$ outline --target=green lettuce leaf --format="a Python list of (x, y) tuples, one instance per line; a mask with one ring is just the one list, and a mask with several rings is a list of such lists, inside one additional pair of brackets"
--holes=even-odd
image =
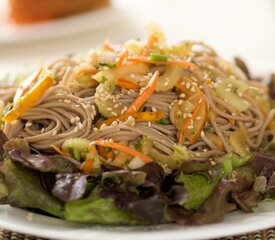
[(39, 176), (35, 171), (25, 168), (15, 164), (9, 159), (5, 159), (1, 166), (0, 165), (0, 170), (4, 177), (5, 185), (8, 191), (8, 195), (6, 199), (6, 203), (16, 207), (29, 208), (39, 209), (46, 212), (59, 217), (63, 217), (63, 203), (61, 202), (44, 190), (41, 184)]

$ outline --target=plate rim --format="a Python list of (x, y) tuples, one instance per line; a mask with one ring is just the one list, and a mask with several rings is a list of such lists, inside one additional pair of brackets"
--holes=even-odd
[[(275, 210), (268, 212), (257, 212), (251, 215), (250, 221), (246, 221), (241, 224), (237, 222), (235, 223), (231, 223), (221, 222), (221, 223), (187, 227), (185, 226), (179, 227), (175, 224), (169, 225), (160, 225), (149, 228), (149, 231), (136, 230), (132, 231), (131, 228), (136, 228), (131, 226), (129, 230), (119, 231), (119, 228), (127, 229), (129, 227), (123, 227), (119, 226), (115, 227), (111, 226), (104, 226), (81, 224), (78, 227), (66, 229), (49, 229), (45, 230), (45, 224), (40, 224), (40, 228), (30, 227), (26, 227), (23, 223), (23, 225), (8, 221), (7, 222), (8, 216), (4, 216), (0, 217), (0, 227), (8, 230), (30, 235), (55, 239), (71, 240), (75, 240), (76, 235), (81, 235), (82, 237), (78, 240), (99, 240), (103, 239), (116, 240), (124, 240), (129, 239), (129, 235), (131, 235), (132, 240), (143, 238), (143, 240), (149, 239), (152, 240), (179, 240), (188, 239), (190, 240), (216, 238), (244, 234), (252, 231), (254, 232), (270, 228), (275, 226)], [(17, 212), (21, 214), (25, 214), (29, 212), (27, 210), (11, 207), (7, 205), (0, 205), (0, 212), (9, 211), (13, 214)], [(49, 218), (38, 213), (33, 213), (35, 217), (41, 218)], [(162, 226), (172, 226), (172, 229), (161, 229)], [(237, 211), (230, 215), (239, 215), (241, 211)], [(62, 223), (66, 223), (66, 221), (56, 219)], [(214, 231), (222, 227), (223, 231)], [(199, 231), (201, 235), (194, 234), (194, 232)], [(260, 218), (255, 223), (255, 218)], [(273, 204), (275, 208), (275, 201)], [(118, 230), (112, 230), (112, 228)]]

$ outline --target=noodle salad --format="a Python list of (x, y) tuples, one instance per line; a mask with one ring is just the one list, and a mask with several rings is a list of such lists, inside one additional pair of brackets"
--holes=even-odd
[(0, 148), (1, 154), (0, 173), (0, 203), (33, 210), (70, 221), (104, 224), (158, 224), (162, 223), (203, 224), (222, 221), (225, 214), (238, 209), (251, 213), (260, 200), (275, 198), (275, 75), (271, 79), (270, 84), (266, 85), (251, 75), (243, 61), (238, 58), (232, 63), (221, 58), (214, 49), (200, 42), (185, 41), (170, 46), (166, 44), (165, 37), (159, 27), (150, 24), (147, 42), (132, 39), (122, 44), (115, 44), (105, 41), (103, 45), (83, 55), (71, 55), (42, 66), (30, 75), (13, 83), (1, 83), (0, 96), (1, 117)]

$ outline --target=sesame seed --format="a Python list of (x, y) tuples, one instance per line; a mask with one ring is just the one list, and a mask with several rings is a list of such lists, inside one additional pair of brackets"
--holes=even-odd
[(31, 127), (32, 126), (32, 122), (27, 122), (25, 125), (25, 127)]
[(94, 127), (93, 130), (94, 131), (98, 131), (98, 128)]
[(151, 72), (147, 74), (149, 75), (147, 76), (152, 77), (153, 75), (153, 73)]
[(119, 115), (115, 112), (112, 112), (110, 113), (114, 116), (115, 116)]
[(114, 139), (112, 139), (107, 140), (111, 143), (115, 142), (112, 140)]
[(188, 89), (192, 86), (191, 85), (188, 81), (186, 84), (186, 89)]
[(157, 112), (157, 109), (154, 107), (152, 107), (152, 111), (155, 112)]
[(245, 100), (244, 99), (244, 104), (249, 105), (249, 102)]
[(108, 106), (107, 111), (112, 111), (114, 109), (109, 107)]
[(119, 123), (117, 121), (113, 121), (111, 125), (114, 126), (115, 126)]
[(180, 86), (181, 85), (183, 85), (184, 87), (185, 83), (186, 82), (181, 82)]
[(213, 166), (217, 165), (216, 164), (216, 162), (212, 161), (210, 161), (210, 164)]
[(193, 82), (192, 85), (196, 87), (197, 86), (198, 86), (197, 82)]
[(148, 122), (148, 127), (151, 127), (151, 121)]
[(78, 132), (78, 127), (76, 127), (78, 126), (74, 127), (73, 132), (76, 133)]
[(191, 87), (191, 92), (195, 92), (196, 90), (194, 86)]
[(77, 116), (75, 119), (76, 121), (80, 121), (80, 117)]
[(118, 108), (119, 106), (118, 102), (117, 104), (114, 105), (114, 108)]
[(193, 115), (191, 113), (187, 113), (187, 116), (190, 118), (192, 118)]
[(182, 105), (183, 104), (183, 100), (179, 100), (178, 103), (178, 105)]
[(194, 119), (198, 120), (201, 120), (201, 116), (198, 116)]
[(82, 130), (84, 127), (82, 123), (78, 122), (77, 125), (79, 130)]
[(232, 84), (230, 83), (226, 86), (229, 88), (233, 87), (232, 86)]
[(70, 120), (71, 121), (69, 122), (73, 124), (76, 120), (75, 118), (71, 118)]
[(187, 114), (185, 112), (183, 115), (183, 118), (187, 118)]
[(45, 130), (43, 127), (41, 130), (41, 134), (43, 134)]
[(204, 131), (201, 131), (200, 135), (201, 137), (205, 137), (205, 135)]
[(178, 96), (181, 98), (185, 98), (187, 96), (183, 93)]
[(71, 104), (71, 100), (67, 99), (65, 99), (64, 102), (65, 103), (69, 104), (70, 102)]
[(107, 127), (107, 125), (105, 123), (101, 125), (100, 128), (101, 129), (105, 129), (103, 128)]
[(200, 156), (200, 153), (195, 153), (195, 156), (198, 157)]
[(193, 129), (195, 127), (192, 125), (188, 125), (187, 128), (189, 129)]
[(164, 81), (164, 86), (168, 86), (169, 82), (167, 80), (165, 83)]
[(202, 152), (208, 152), (208, 149), (206, 148), (202, 150), (204, 151)]
[(225, 91), (227, 92), (231, 92), (231, 88), (226, 88)]
[(57, 130), (53, 130), (52, 135), (53, 136), (55, 136), (57, 134)]

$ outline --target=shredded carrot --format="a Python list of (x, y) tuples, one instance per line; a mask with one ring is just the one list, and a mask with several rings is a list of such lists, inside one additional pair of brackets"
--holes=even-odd
[(149, 81), (143, 92), (136, 98), (134, 102), (129, 108), (126, 113), (129, 113), (127, 114), (138, 112), (143, 105), (148, 100), (155, 90), (157, 83), (159, 75), (159, 73), (160, 72), (156, 71)]
[(91, 172), (93, 168), (94, 163), (93, 159), (87, 159), (86, 161), (85, 159), (83, 170), (82, 168), (83, 173), (87, 173), (86, 174)]
[(124, 88), (129, 89), (138, 89), (139, 87), (140, 86), (136, 83), (123, 78), (119, 78), (121, 79), (118, 79), (116, 85), (117, 85)]
[(235, 120), (230, 118), (229, 121), (229, 122), (231, 126), (235, 125)]
[(96, 127), (99, 128), (104, 124), (108, 126), (112, 124), (115, 121), (126, 121), (129, 117), (133, 117), (137, 122), (148, 121), (153, 121), (151, 122), (157, 121), (163, 118), (164, 117), (164, 113), (162, 112), (138, 112), (136, 113), (124, 114), (117, 117), (113, 117), (105, 120), (99, 123)]
[(166, 61), (153, 61), (147, 56), (128, 56), (127, 59), (129, 61), (143, 63), (159, 65), (164, 65), (173, 64), (178, 65), (183, 68), (186, 69), (191, 70), (195, 70), (201, 74), (202, 74), (202, 72), (200, 68), (196, 65), (193, 63), (182, 60), (176, 60), (167, 58), (169, 59)]
[(116, 60), (116, 65), (117, 67), (121, 67), (126, 59), (128, 55), (128, 51), (125, 49), (124, 49), (120, 52), (119, 56), (120, 55)]
[(204, 81), (208, 84), (211, 84), (212, 82), (213, 81), (209, 78), (208, 78)]
[(106, 159), (114, 159), (115, 156), (114, 155), (113, 151), (111, 150), (107, 152), (105, 152), (105, 147), (101, 146), (97, 146), (99, 154)]
[(146, 163), (152, 162), (152, 159), (143, 154), (142, 153), (135, 150), (129, 147), (118, 143), (108, 141), (106, 140), (101, 139), (94, 141), (89, 144), (105, 147), (108, 147), (120, 151), (124, 152), (135, 157), (136, 156), (143, 160)]
[[(192, 144), (196, 142), (199, 139), (201, 132), (205, 125), (207, 120), (207, 102), (205, 97), (203, 96), (201, 103), (198, 104), (194, 110), (192, 117), (183, 122), (183, 124), (179, 134), (179, 138), (178, 142), (180, 146), (181, 145), (185, 142), (184, 141), (186, 137), (190, 142)], [(193, 126), (190, 129), (189, 126)], [(196, 118), (201, 117), (198, 119)]]
[(80, 74), (95, 74), (99, 71), (98, 70), (92, 67), (85, 67), (81, 66), (83, 67), (76, 67), (74, 71), (76, 77), (77, 76)]
[(152, 34), (149, 37), (145, 46), (142, 53), (144, 55), (148, 55), (149, 52), (155, 45), (156, 44), (158, 43), (158, 37), (156, 35)]
[(60, 148), (54, 145), (50, 145), (57, 153), (63, 156), (70, 157), (70, 154), (61, 150)]
[(118, 52), (121, 51), (121, 46), (119, 45), (114, 45), (107, 40), (105, 40), (103, 47), (109, 50), (114, 52)]

